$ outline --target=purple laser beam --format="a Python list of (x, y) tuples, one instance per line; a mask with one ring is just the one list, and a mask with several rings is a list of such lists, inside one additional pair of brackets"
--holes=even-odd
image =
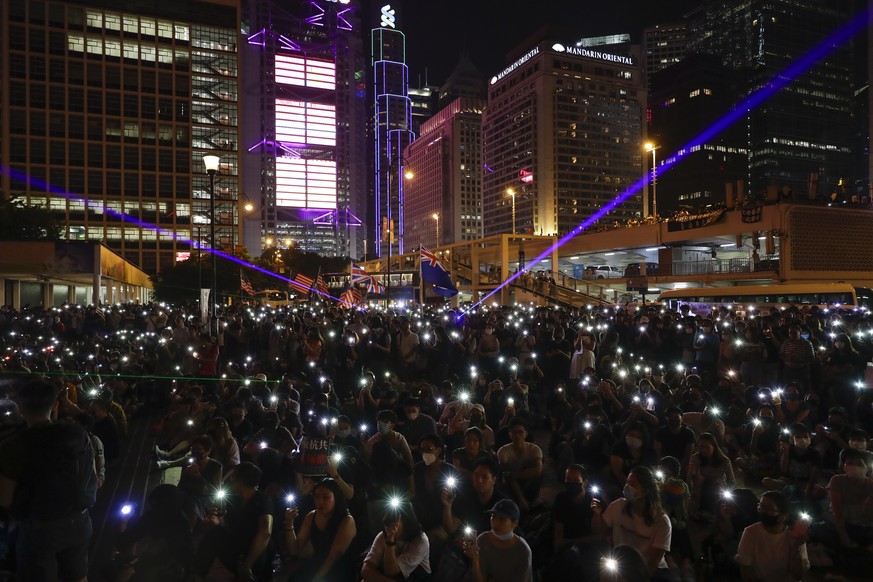
[[(768, 84), (752, 93), (733, 109), (689, 141), (687, 145), (681, 148), (664, 162), (657, 170), (661, 174), (671, 169), (686, 156), (691, 147), (702, 144), (720, 133), (746, 115), (748, 111), (759, 106), (810, 68), (819, 60), (825, 57), (866, 28), (873, 14), (869, 8), (862, 11), (815, 46), (781, 73), (773, 77)], [(520, 269), (497, 287), (459, 314), (458, 319), (477, 307), (509, 284), (571, 239), (580, 234), (598, 220), (649, 184), (650, 178), (648, 173), (590, 217), (578, 225), (531, 261), (524, 269)]]

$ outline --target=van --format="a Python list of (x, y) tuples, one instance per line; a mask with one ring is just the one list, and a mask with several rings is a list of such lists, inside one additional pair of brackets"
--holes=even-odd
[(622, 270), (618, 267), (606, 265), (593, 265), (585, 268), (585, 277), (588, 278), (598, 279), (619, 278), (623, 276)]

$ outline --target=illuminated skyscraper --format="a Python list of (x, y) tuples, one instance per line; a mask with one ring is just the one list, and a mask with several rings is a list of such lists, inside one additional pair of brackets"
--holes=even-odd
[[(76, 200), (49, 193), (41, 185), (0, 176), (0, 194), (58, 212), (66, 240), (99, 240), (148, 273), (154, 273), (190, 256), (190, 239), (199, 239), (206, 245), (229, 251), (238, 243), (237, 203), (239, 188), (238, 75), (239, 0), (175, 0), (171, 2), (36, 1), (6, 0), (0, 5), (0, 164), (73, 195)], [(219, 155), (221, 165), (215, 179), (215, 216), (211, 216), (209, 181), (202, 159), (205, 154)], [(215, 241), (209, 241), (210, 221), (214, 218)], [(141, 221), (161, 227), (160, 231), (137, 224)], [(121, 220), (118, 211), (134, 219)]]
[(347, 2), (320, 0), (290, 3), (267, 0), (253, 0), (247, 4), (243, 86), (247, 88), (243, 140), (249, 152), (245, 175), (244, 192), (253, 210), (244, 219), (245, 243), (251, 254), (257, 255), (266, 247), (293, 247), (332, 256), (361, 255), (364, 230), (361, 218), (365, 213), (366, 159), (359, 154), (365, 149), (365, 99), (362, 43), (355, 8)]
[[(485, 236), (502, 233), (563, 234), (594, 213), (642, 176), (642, 141), (645, 92), (641, 71), (638, 47), (612, 52), (609, 45), (591, 47), (569, 46), (549, 41), (534, 46), (491, 79), (487, 106), (483, 114), (483, 226)], [(642, 206), (639, 195), (613, 211), (604, 220), (624, 219), (639, 216)]]
[(408, 68), (405, 61), (405, 35), (399, 29), (399, 16), (397, 6), (393, 4), (384, 4), (379, 8), (377, 17), (379, 26), (371, 31), (371, 48), (373, 75), (373, 112), (374, 172), (372, 212), (373, 238), (376, 256), (404, 252), (403, 214), (404, 210), (404, 164), (402, 152), (414, 139), (412, 128), (412, 106), (409, 94)]
[[(842, 185), (853, 174), (851, 153), (855, 128), (853, 94), (855, 87), (852, 62), (853, 42), (847, 42), (839, 46), (826, 58), (819, 60), (806, 72), (766, 102), (750, 111), (747, 120), (747, 134), (749, 195), (755, 196), (792, 193), (796, 197), (828, 197), (832, 194), (845, 195)], [(700, 8), (689, 16), (689, 51), (717, 55), (725, 66), (742, 71), (745, 76), (745, 93), (751, 93), (777, 76), (848, 19), (858, 3), (846, 0), (704, 0)]]
[(429, 247), (482, 238), (481, 183), (481, 123), (484, 100), (460, 96), (423, 124), (419, 138), (407, 147), (405, 154), (410, 166), (415, 168), (415, 179), (406, 184), (405, 213), (405, 232), (407, 245), (411, 248), (423, 244)]
[(678, 62), (685, 56), (687, 44), (686, 37), (686, 26), (683, 22), (674, 24), (662, 24), (646, 28), (643, 32), (643, 45), (644, 57), (643, 64), (647, 87), (651, 91), (651, 79), (652, 75)]

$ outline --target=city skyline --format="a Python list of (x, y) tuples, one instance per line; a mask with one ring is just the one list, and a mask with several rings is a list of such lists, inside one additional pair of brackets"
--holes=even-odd
[[(532, 46), (537, 42), (532, 38), (543, 26), (550, 27), (555, 37), (568, 41), (590, 36), (629, 33), (634, 42), (640, 42), (643, 28), (650, 25), (677, 22), (690, 10), (700, 4), (700, 0), (677, 0), (666, 6), (636, 1), (629, 10), (627, 4), (599, 5), (592, 19), (587, 13), (592, 10), (589, 4), (564, 0), (556, 0), (538, 5), (531, 15), (527, 13), (533, 3), (522, 0), (502, 1), (500, 11), (488, 6), (483, 0), (473, 1), (448, 0), (439, 4), (439, 10), (434, 10), (433, 6), (416, 2), (401, 3), (401, 28), (407, 36), (407, 47), (411, 85), (423, 86), (426, 76), (429, 84), (442, 84), (456, 65), (462, 52), (466, 51), (474, 63), (487, 78), (512, 61), (511, 52), (527, 41)], [(482, 27), (493, 27), (496, 32)]]

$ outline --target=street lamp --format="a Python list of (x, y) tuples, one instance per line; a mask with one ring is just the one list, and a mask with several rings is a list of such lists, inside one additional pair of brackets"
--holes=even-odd
[[(404, 168), (407, 161), (405, 158), (398, 156), (393, 158), (389, 166), (388, 179), (389, 207), (390, 210), (390, 196), (393, 192), (395, 179), (395, 176), (402, 168), (404, 180), (412, 180), (415, 176), (414, 172), (410, 169)], [(392, 249), (394, 236), (394, 229), (393, 220), (389, 219), (387, 222), (388, 231), (387, 235), (388, 243), (388, 251), (386, 275), (387, 275), (385, 288), (386, 296), (386, 310), (390, 308), (391, 268)], [(402, 198), (398, 195), (400, 199), (400, 216), (397, 218), (402, 218)], [(400, 187), (402, 190), (402, 183)]]
[[(652, 178), (651, 182), (652, 202), (652, 215), (657, 219), (658, 216), (657, 211), (657, 195), (656, 191), (657, 183), (656, 156), (656, 150), (662, 147), (648, 141), (645, 145), (646, 151), (650, 151), (652, 155)], [(647, 207), (644, 211), (648, 211)]]
[(440, 229), (439, 225), (440, 215), (437, 211), (432, 216), (436, 222), (435, 231), (436, 238), (435, 239), (437, 248), (440, 244)]
[(209, 188), (210, 192), (210, 234), (212, 258), (212, 272), (211, 297), (209, 313), (211, 318), (210, 325), (210, 335), (212, 335), (212, 327), (215, 323), (215, 334), (217, 337), (217, 322), (216, 315), (217, 293), (217, 263), (215, 229), (215, 187), (214, 183), (220, 162), (219, 156), (215, 155), (203, 155), (203, 161), (210, 180)]
[(512, 234), (515, 235), (516, 233), (516, 215), (515, 196), (515, 192), (512, 188), (508, 188), (506, 192), (509, 197), (510, 195), (511, 201), (512, 228)]

